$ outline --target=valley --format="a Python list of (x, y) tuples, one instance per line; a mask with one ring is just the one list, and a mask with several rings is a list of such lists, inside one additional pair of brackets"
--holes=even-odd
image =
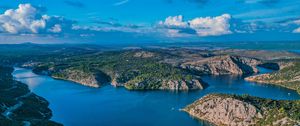
[[(250, 125), (254, 123), (269, 124), (277, 122), (279, 124), (297, 124), (299, 119), (297, 116), (286, 116), (287, 113), (281, 113), (282, 116), (274, 119), (263, 113), (274, 112), (272, 107), (267, 110), (263, 110), (264, 106), (257, 106), (257, 104), (274, 104), (281, 103), (281, 100), (298, 100), (299, 94), (290, 90), (298, 91), (298, 66), (299, 54), (287, 51), (258, 50), (224, 49), (207, 49), (174, 47), (166, 48), (155, 48), (151, 47), (143, 48), (108, 49), (96, 46), (57, 45), (42, 45), (26, 44), (19, 47), (14, 47), (9, 50), (2, 50), (0, 57), (2, 65), (20, 67), (30, 69), (37, 76), (48, 76), (54, 78), (57, 83), (64, 83), (64, 81), (70, 81), (72, 85), (82, 86), (99, 91), (109, 88), (115, 88), (117, 95), (119, 88), (129, 90), (123, 93), (148, 92), (156, 96), (153, 91), (165, 92), (169, 95), (177, 96), (176, 92), (187, 92), (187, 96), (181, 97), (192, 97), (186, 102), (179, 105), (177, 109), (183, 108), (197, 99), (213, 93), (223, 93), (231, 95), (215, 95), (219, 96), (240, 100), (238, 103), (246, 101), (261, 111), (260, 114), (266, 121), (255, 117), (258, 115), (251, 116), (250, 122), (248, 117), (240, 120), (242, 122), (236, 122), (234, 117), (228, 119), (226, 125), (236, 125), (241, 124)], [(220, 125), (216, 120), (209, 120), (213, 115), (202, 115), (195, 112), (197, 108), (189, 107), (183, 110), (202, 120), (205, 120), (215, 124)], [(55, 104), (60, 104), (49, 96), (50, 92), (42, 93), (38, 90), (37, 94), (45, 97)], [(23, 105), (23, 102), (18, 102), (4, 113), (15, 109)], [(267, 94), (267, 90), (279, 92), (283, 93), (279, 96), (274, 96)], [(284, 101), (291, 105), (290, 107), (297, 106), (298, 102)], [(221, 111), (219, 106), (211, 107), (212, 111)], [(27, 84), (33, 82), (26, 79), (17, 79)], [(243, 106), (237, 105), (236, 108), (225, 110), (225, 113), (229, 112)], [(57, 122), (65, 122), (62, 124), (72, 124), (59, 119), (55, 118)], [(218, 101), (225, 105), (231, 104), (231, 102), (225, 101)], [(265, 68), (274, 70), (274, 72), (265, 72)], [(175, 118), (182, 116), (182, 112), (177, 113)], [(285, 110), (293, 109), (283, 104)], [(123, 101), (124, 103), (131, 104), (132, 101)], [(91, 98), (98, 97), (106, 97), (104, 96), (91, 96)], [(29, 88), (35, 93), (35, 88)], [(248, 97), (241, 97), (244, 95), (252, 95)], [(74, 97), (67, 94), (65, 97)], [(167, 92), (175, 92), (175, 94), (170, 94)], [(40, 81), (44, 83), (50, 83), (45, 81)], [(161, 113), (166, 111), (160, 109)], [(27, 79), (34, 79), (33, 76)], [(188, 95), (193, 93), (193, 97)], [(43, 89), (37, 89), (44, 92)], [(196, 94), (192, 92), (201, 92)], [(269, 101), (269, 98), (274, 100)], [(285, 87), (280, 88), (276, 86)], [(80, 124), (84, 122), (77, 122)], [(266, 84), (271, 86), (265, 86)], [(294, 111), (291, 112), (299, 113)]]
[(45, 99), (31, 92), (26, 85), (18, 81), (13, 80), (13, 76), (10, 74), (13, 72), (13, 68), (0, 66), (0, 88), (1, 86), (0, 93), (1, 98), (0, 101), (0, 113), (1, 111), (0, 120), (0, 125), (12, 125), (16, 126), (23, 125), (31, 125), (36, 126), (40, 125), (55, 126), (61, 126), (61, 124), (55, 122), (50, 120), (50, 119), (52, 115), (52, 111), (48, 108), (49, 104), (49, 102)]

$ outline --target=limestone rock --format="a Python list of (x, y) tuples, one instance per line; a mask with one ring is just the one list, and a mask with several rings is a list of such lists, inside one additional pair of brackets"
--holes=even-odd
[(175, 81), (173, 80), (163, 81), (162, 86), (161, 85), (160, 89), (165, 90), (189, 90), (204, 89), (204, 84), (205, 86), (204, 82), (201, 81), (197, 79), (193, 79), (190, 81), (183, 81), (185, 80)]
[(242, 74), (246, 74), (257, 73), (258, 71), (257, 67), (255, 66), (261, 63), (259, 60), (251, 58), (235, 56), (225, 55), (223, 56), (216, 56), (199, 60), (197, 61), (183, 63), (181, 66), (182, 68), (186, 69), (202, 74), (216, 75), (233, 74), (241, 75)]
[(255, 118), (258, 118), (261, 114), (257, 111), (256, 107), (250, 104), (233, 98), (227, 97), (223, 97), (216, 95), (208, 95), (188, 106), (183, 110), (187, 112), (191, 115), (199, 119), (206, 120), (217, 125), (239, 126), (243, 126), (254, 125), (255, 123)]

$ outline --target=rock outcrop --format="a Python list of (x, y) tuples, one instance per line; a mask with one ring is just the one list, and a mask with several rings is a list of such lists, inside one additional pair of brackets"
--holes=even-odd
[(224, 97), (217, 95), (208, 95), (188, 106), (183, 110), (187, 112), (191, 115), (199, 119), (205, 120), (215, 124), (218, 125), (239, 126), (243, 126), (254, 125), (256, 122), (256, 118), (261, 118), (261, 113), (259, 113), (256, 109), (256, 107), (248, 103), (232, 98), (228, 97)]
[(259, 60), (251, 58), (242, 57), (236, 56), (225, 55), (223, 56), (216, 56), (195, 61), (183, 63), (181, 66), (182, 68), (187, 69), (196, 73), (198, 73), (207, 75), (214, 75), (233, 74), (238, 74), (236, 75), (247, 74), (256, 73), (258, 72), (258, 68), (257, 70), (256, 66), (261, 63)]
[(126, 85), (124, 85), (127, 89), (134, 90), (163, 90), (180, 91), (197, 90), (201, 90), (205, 88), (207, 84), (200, 79), (193, 79), (188, 81), (186, 80), (158, 80), (153, 83), (149, 83), (146, 79), (145, 81), (133, 82), (130, 81), (124, 84)]
[(205, 120), (216, 125), (236, 126), (265, 125), (299, 125), (300, 123), (299, 117), (300, 107), (300, 101), (280, 101), (268, 99), (259, 98), (246, 95), (240, 96), (235, 95), (215, 94), (211, 94), (205, 96), (184, 108), (183, 111), (187, 112), (192, 116), (196, 118), (196, 119)]
[(75, 82), (83, 85), (86, 86), (97, 88), (98, 88), (102, 85), (106, 84), (110, 82), (110, 77), (105, 74), (101, 72), (95, 72), (97, 73), (91, 72), (85, 72), (78, 70), (70, 70), (68, 69), (62, 72), (63, 76), (56, 76), (54, 73), (53, 77), (55, 78), (67, 80)]
[[(126, 88), (130, 90), (164, 90), (183, 91), (192, 90), (203, 89), (206, 87), (206, 83), (202, 81), (200, 76), (196, 76), (185, 71), (181, 69), (175, 68), (172, 67), (168, 65), (164, 67), (161, 67), (155, 65), (154, 67), (148, 68), (147, 67), (143, 68), (143, 71), (136, 69), (132, 71), (121, 72), (117, 73), (110, 74), (112, 78), (112, 80), (111, 84), (116, 87), (124, 86)], [(170, 70), (166, 71), (160, 69)], [(167, 67), (171, 69), (167, 69), (165, 67)], [(145, 71), (150, 71), (148, 72), (143, 72)], [(162, 64), (157, 64), (160, 65)]]
[(195, 90), (200, 89), (200, 90), (204, 89), (204, 88), (206, 84), (202, 81), (197, 79), (193, 79), (189, 81), (179, 80), (181, 81), (167, 80), (163, 81), (161, 87), (160, 85), (159, 89), (164, 90), (178, 90), (176, 91), (181, 90)]
[(54, 76), (53, 77), (58, 79), (62, 79), (72, 81), (83, 85), (86, 86), (92, 87), (99, 88), (100, 86), (97, 81), (96, 78), (96, 76), (94, 74), (85, 72), (78, 70), (65, 70), (64, 74), (66, 75), (64, 77)]
[(37, 74), (46, 75), (50, 76), (54, 78), (59, 79), (66, 80), (81, 84), (85, 86), (87, 86), (97, 88), (110, 82), (111, 78), (107, 75), (101, 71), (96, 71), (98, 70), (93, 71), (87, 70), (86, 71), (74, 69), (61, 69), (53, 67), (39, 66), (37, 66), (33, 68), (33, 72)]

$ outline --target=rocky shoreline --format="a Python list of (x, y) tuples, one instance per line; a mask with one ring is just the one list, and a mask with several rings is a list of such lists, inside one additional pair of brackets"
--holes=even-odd
[(285, 63), (282, 65), (278, 65), (280, 66), (280, 70), (272, 73), (263, 74), (252, 76), (245, 78), (246, 81), (255, 82), (265, 84), (270, 84), (279, 86), (287, 88), (298, 91), (299, 95), (300, 93), (300, 71), (299, 73), (300, 67), (300, 63), (296, 62), (295, 63), (291, 62), (287, 62), (289, 63)]
[(300, 125), (300, 105), (299, 107), (300, 101), (280, 101), (260, 98), (248, 96), (247, 95), (241, 96), (234, 95), (216, 94), (210, 94), (201, 98), (183, 109), (186, 112), (197, 119), (205, 120), (212, 123), (216, 125), (238, 126), (242, 125), (244, 126), (257, 125)]
[(229, 74), (240, 75), (247, 74), (258, 73), (258, 69), (255, 67), (259, 64), (261, 64), (261, 61), (253, 58), (251, 58), (236, 56), (224, 55), (222, 56), (216, 56), (199, 60), (190, 62), (186, 62), (181, 65), (182, 68), (192, 71), (195, 73), (203, 75), (220, 75)]
[[(250, 74), (259, 72), (256, 66), (262, 63), (259, 59), (245, 57), (228, 55), (211, 56), (191, 61), (178, 62), (179, 66), (172, 66), (173, 63), (164, 63), (164, 60), (169, 58), (158, 52), (142, 51), (131, 51), (119, 52), (111, 57), (119, 57), (115, 60), (112, 60), (108, 66), (100, 66), (97, 64), (93, 65), (98, 67), (93, 67), (85, 66), (78, 68), (69, 64), (41, 63), (26, 63), (22, 66), (32, 66), (34, 72), (38, 74), (45, 74), (57, 79), (67, 80), (91, 87), (98, 88), (109, 83), (116, 87), (123, 86), (130, 90), (174, 90), (178, 91), (183, 90), (199, 90), (203, 89), (208, 85), (202, 81), (200, 75), (219, 75), (230, 74), (239, 75)], [(174, 61), (177, 58), (171, 57)], [(124, 59), (120, 61), (123, 57)], [(109, 65), (114, 64), (116, 65)]]

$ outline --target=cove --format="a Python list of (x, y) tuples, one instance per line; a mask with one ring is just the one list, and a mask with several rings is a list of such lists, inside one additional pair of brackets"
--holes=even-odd
[[(209, 84), (209, 87), (203, 90), (186, 92), (156, 91), (129, 91), (123, 88), (115, 88), (109, 85), (103, 87), (98, 89), (86, 87), (72, 82), (54, 79), (50, 77), (34, 74), (30, 69), (20, 68), (16, 67), (13, 75), (15, 79), (28, 85), (31, 91), (47, 99), (50, 103), (50, 108), (53, 112), (52, 120), (59, 122), (67, 126), (131, 126), (135, 125), (152, 126), (172, 125), (173, 126), (205, 126), (210, 124), (203, 121), (199, 121), (194, 119), (184, 112), (178, 110), (182, 108), (205, 95), (211, 93), (243, 94), (247, 94), (264, 98), (294, 100), (299, 100), (300, 98), (299, 94), (295, 91), (276, 86), (253, 83), (244, 81), (242, 76), (205, 76), (201, 78)], [(261, 73), (269, 72), (268, 70), (260, 68)]]

